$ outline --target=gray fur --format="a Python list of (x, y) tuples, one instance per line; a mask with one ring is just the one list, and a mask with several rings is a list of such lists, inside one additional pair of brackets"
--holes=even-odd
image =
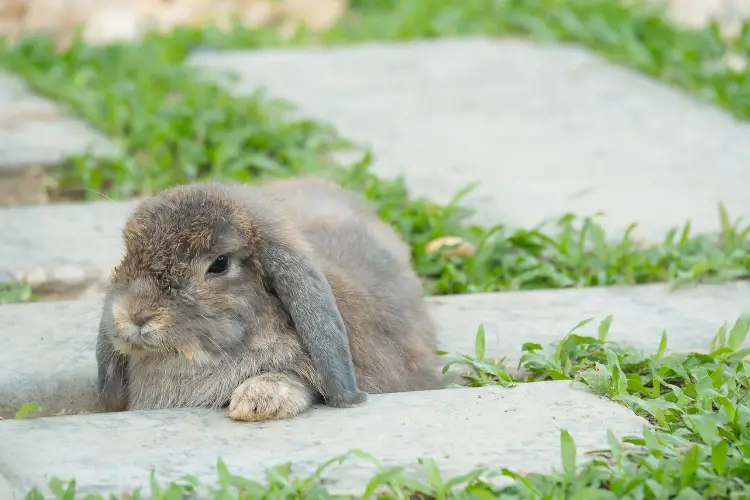
[(107, 293), (105, 297), (96, 348), (96, 357), (98, 369), (98, 394), (100, 407), (106, 411), (121, 411), (126, 409), (128, 400), (127, 389), (128, 357), (116, 350), (112, 343), (111, 338), (107, 333), (112, 323), (111, 312), (112, 293)]
[[(201, 183), (169, 189), (142, 203), (124, 229), (126, 256), (114, 271), (107, 294), (97, 348), (101, 398), (104, 407), (117, 408), (116, 402), (129, 409), (196, 406), (225, 407), (236, 389), (247, 380), (288, 381), (298, 388), (303, 380), (313, 395), (333, 406), (354, 406), (365, 403), (365, 394), (438, 388), (435, 329), (426, 309), (419, 280), (411, 267), (409, 249), (361, 198), (333, 184), (312, 178), (271, 182), (260, 187), (237, 184)], [(227, 275), (206, 278), (205, 271), (217, 255), (231, 255)], [(133, 318), (143, 314), (155, 316), (140, 333), (132, 324)], [(257, 377), (268, 372), (289, 374), (286, 378)], [(193, 352), (192, 359), (180, 353)]]

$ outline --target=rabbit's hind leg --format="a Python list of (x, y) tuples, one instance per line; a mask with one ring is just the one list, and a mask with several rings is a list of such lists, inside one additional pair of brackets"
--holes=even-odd
[(307, 410), (315, 401), (318, 394), (313, 388), (302, 379), (290, 372), (267, 372), (249, 378), (234, 390), (230, 400), (228, 416), (234, 420), (245, 421), (253, 421), (276, 420), (291, 418)]

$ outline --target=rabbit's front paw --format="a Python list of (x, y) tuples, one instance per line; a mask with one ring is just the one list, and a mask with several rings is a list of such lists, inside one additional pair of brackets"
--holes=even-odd
[(230, 400), (228, 416), (234, 420), (249, 421), (278, 420), (292, 417), (308, 409), (313, 402), (315, 393), (304, 382), (292, 375), (281, 373), (265, 373), (249, 378), (234, 390)]

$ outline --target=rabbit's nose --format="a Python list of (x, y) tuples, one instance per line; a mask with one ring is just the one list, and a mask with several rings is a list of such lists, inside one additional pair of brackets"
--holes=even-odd
[(142, 327), (151, 320), (154, 316), (154, 314), (150, 313), (139, 313), (133, 318), (133, 322), (138, 328)]

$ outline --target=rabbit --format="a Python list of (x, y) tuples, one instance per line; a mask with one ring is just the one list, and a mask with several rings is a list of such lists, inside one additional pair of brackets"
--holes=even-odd
[(367, 405), (367, 394), (442, 389), (438, 367), (436, 328), (423, 298), (421, 283), (412, 265), (410, 248), (363, 197), (332, 182), (311, 176), (270, 181), (262, 184), (203, 182), (172, 187), (140, 203), (123, 228), (125, 253), (107, 283), (96, 348), (99, 402), (103, 411), (113, 411), (181, 407), (227, 408), (230, 419), (249, 421), (284, 419), (300, 414), (321, 400), (331, 407), (346, 408)]

